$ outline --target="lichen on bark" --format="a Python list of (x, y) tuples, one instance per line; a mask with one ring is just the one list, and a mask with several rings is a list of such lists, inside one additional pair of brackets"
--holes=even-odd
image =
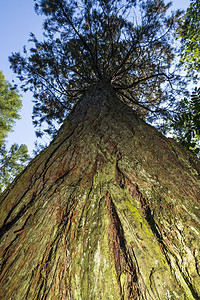
[(1, 267), (0, 282), (1, 286), (0, 295), (2, 299), (113, 299), (200, 299), (200, 260), (199, 256), (200, 208), (200, 163), (193, 155), (171, 139), (167, 139), (154, 128), (144, 122), (126, 105), (119, 101), (108, 83), (103, 82), (91, 88), (75, 107), (48, 148), (42, 152), (29, 164), (25, 170), (0, 197), (0, 216), (1, 236), (0, 247)]

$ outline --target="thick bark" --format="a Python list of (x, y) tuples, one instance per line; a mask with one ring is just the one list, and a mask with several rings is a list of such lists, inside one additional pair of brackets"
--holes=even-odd
[(200, 260), (199, 256), (200, 208), (200, 164), (194, 156), (172, 140), (165, 137), (135, 115), (131, 109), (117, 99), (109, 84), (100, 83), (88, 91), (66, 120), (55, 139), (50, 146), (35, 158), (26, 169), (2, 195), (0, 199), (0, 219), (1, 235), (0, 254), (1, 258), (0, 293), (1, 299), (143, 299), (200, 299)]

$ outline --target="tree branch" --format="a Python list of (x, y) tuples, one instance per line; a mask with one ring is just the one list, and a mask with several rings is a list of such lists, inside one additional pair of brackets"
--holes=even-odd
[(84, 39), (75, 27), (73, 23), (67, 15), (63, 7), (62, 6), (61, 4), (60, 7), (62, 11), (64, 16), (67, 20), (67, 21), (70, 25), (81, 41), (85, 47), (89, 52), (92, 59), (95, 71), (96, 71), (99, 78), (100, 79), (102, 79), (102, 76), (99, 70), (98, 66), (97, 61), (96, 62), (93, 54), (92, 51), (88, 45), (85, 41)]
[(130, 85), (126, 85), (128, 86), (123, 85), (115, 88), (117, 89), (115, 90), (122, 90), (129, 89), (141, 83), (142, 82), (146, 81), (155, 77), (161, 76), (165, 76), (169, 81), (173, 78), (173, 76), (171, 77), (167, 75), (164, 73), (156, 73), (158, 74), (154, 74), (150, 76), (140, 79), (134, 82)]

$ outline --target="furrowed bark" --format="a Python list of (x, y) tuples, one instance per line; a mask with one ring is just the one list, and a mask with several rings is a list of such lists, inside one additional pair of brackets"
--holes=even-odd
[(32, 160), (26, 169), (0, 197), (0, 254), (1, 260), (0, 299), (159, 299), (200, 299), (200, 260), (199, 256), (200, 208), (200, 163), (193, 155), (171, 139), (167, 139), (154, 128), (144, 122), (128, 107), (119, 100), (108, 83), (101, 82), (86, 93), (65, 121), (58, 134), (49, 147)]

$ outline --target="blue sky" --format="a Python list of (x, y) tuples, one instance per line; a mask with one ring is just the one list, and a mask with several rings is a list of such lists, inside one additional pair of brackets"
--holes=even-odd
[[(42, 37), (42, 16), (37, 16), (34, 10), (34, 0), (0, 0), (0, 39), (1, 43), (0, 50), (0, 69), (6, 77), (7, 80), (11, 82), (16, 79), (9, 66), (8, 57), (13, 52), (17, 52), (22, 50), (24, 45), (26, 45), (29, 38), (29, 33), (32, 32), (38, 37)], [(17, 121), (13, 132), (8, 137), (8, 145), (11, 145), (12, 143), (25, 144), (28, 146), (30, 154), (34, 146), (35, 136), (31, 118), (32, 110), (32, 96), (29, 92), (25, 94), (21, 92), (23, 103), (23, 107), (21, 111), (21, 119)], [(173, 0), (173, 8), (185, 9), (189, 6), (190, 0)]]
[[(34, 32), (38, 37), (42, 37), (42, 20), (41, 16), (37, 16), (34, 10), (34, 0), (0, 0), (0, 39), (1, 43), (0, 50), (0, 71), (2, 71), (8, 81), (12, 83), (12, 80), (16, 80), (15, 76), (10, 68), (8, 57), (13, 52), (17, 52), (22, 50), (24, 44), (28, 44), (27, 42), (29, 38), (29, 33)], [(17, 121), (13, 132), (9, 134), (8, 139), (9, 145), (13, 143), (24, 144), (28, 146), (30, 153), (34, 147), (35, 136), (31, 118), (32, 110), (32, 96), (30, 92), (25, 94), (20, 91), (20, 93), (22, 96), (23, 103), (23, 107), (21, 111), (21, 120)]]

